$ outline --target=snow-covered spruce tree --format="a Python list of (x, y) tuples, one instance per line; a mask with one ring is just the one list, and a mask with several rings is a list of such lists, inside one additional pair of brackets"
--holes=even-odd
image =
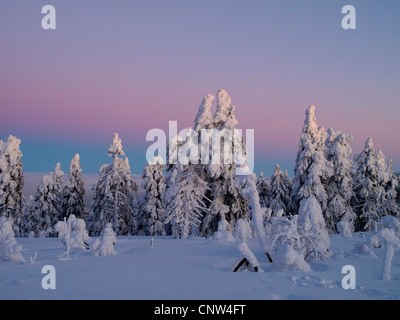
[(284, 215), (288, 215), (287, 214), (289, 210), (291, 188), (290, 179), (287, 174), (283, 172), (278, 164), (276, 164), (274, 172), (271, 178), (270, 193), (271, 200), (270, 201), (270, 207), (272, 211), (272, 216), (277, 216), (279, 211), (283, 210)]
[(172, 236), (176, 239), (182, 239), (187, 237), (190, 235), (192, 226), (196, 226), (200, 223), (201, 213), (205, 209), (205, 205), (203, 201), (204, 194), (207, 189), (207, 183), (190, 170), (190, 165), (181, 165), (181, 167), (176, 178), (174, 187), (175, 189), (175, 195), (170, 205), (170, 215), (166, 217), (165, 223), (172, 223)]
[[(165, 210), (165, 217), (170, 216), (173, 212), (172, 202), (175, 197), (177, 190), (176, 186), (177, 180), (180, 174), (180, 166), (178, 162), (178, 155), (179, 151), (183, 144), (183, 139), (179, 135), (175, 135), (168, 143), (167, 148), (167, 161), (165, 167), (165, 173), (164, 177), (165, 185), (165, 191), (162, 196), (162, 203)], [(170, 222), (165, 224), (166, 235), (172, 235), (172, 226)]]
[(53, 227), (59, 221), (60, 217), (62, 178), (64, 173), (60, 170), (60, 164), (58, 163), (53, 173), (44, 176), (38, 188), (34, 199), (34, 203), (32, 212), (33, 216), (31, 217), (32, 229), (36, 237), (54, 237), (55, 233)]
[[(233, 230), (237, 220), (241, 218), (249, 219), (249, 213), (247, 209), (247, 201), (242, 195), (241, 187), (236, 186), (237, 179), (235, 176), (238, 161), (241, 155), (237, 151), (245, 151), (243, 138), (236, 129), (237, 121), (234, 114), (235, 107), (231, 105), (231, 99), (225, 90), (219, 90), (217, 94), (217, 109), (213, 118), (213, 128), (219, 130), (220, 137), (213, 137), (213, 140), (210, 164), (207, 167), (209, 171), (210, 201), (209, 210), (205, 215), (200, 228), (201, 234), (205, 236), (212, 235), (217, 231), (218, 223), (221, 219), (226, 219)], [(221, 135), (223, 142), (218, 145), (217, 140), (221, 141)], [(218, 154), (220, 155), (219, 159), (215, 159)], [(225, 150), (230, 150), (230, 152), (225, 152)]]
[(332, 129), (328, 129), (328, 137), (326, 142), (325, 157), (333, 164), (334, 175), (330, 178), (326, 184), (326, 191), (328, 198), (326, 212), (326, 222), (329, 233), (333, 233), (338, 231), (337, 225), (340, 220), (342, 226), (347, 225), (346, 229), (354, 232), (354, 223), (356, 216), (353, 210), (351, 203), (353, 195), (353, 184), (354, 166), (351, 158), (352, 154), (352, 150), (349, 144), (352, 141), (353, 137), (339, 131), (335, 131)]
[(1, 216), (0, 219), (0, 260), (3, 259), (13, 261), (24, 262), (25, 260), (21, 254), (22, 246), (18, 245), (15, 239), (15, 234), (12, 227), (11, 222), (5, 216)]
[(35, 232), (33, 231), (35, 226), (34, 222), (35, 212), (35, 200), (33, 196), (31, 195), (25, 203), (24, 205), (22, 218), (21, 225), (21, 237), (33, 237), (35, 236)]
[(211, 94), (206, 94), (208, 95), (204, 96), (202, 101), (199, 107), (198, 112), (195, 118), (194, 123), (194, 129), (195, 131), (200, 133), (202, 129), (212, 129), (214, 126), (213, 119), (213, 115), (211, 110), (212, 108), (212, 103), (215, 97)]
[(257, 178), (257, 189), (259, 193), (261, 207), (268, 208), (270, 207), (271, 191), (271, 182), (269, 178), (268, 177), (264, 177), (264, 173), (260, 172)]
[[(329, 178), (333, 175), (333, 171), (331, 163), (327, 161), (324, 154), (326, 134), (324, 128), (317, 126), (315, 115), (315, 105), (310, 105), (306, 110), (306, 117), (300, 138), (299, 147), (295, 164), (293, 186), (291, 194), (291, 209), (293, 214), (298, 214), (300, 206), (300, 202), (304, 199), (314, 196), (320, 205), (324, 214), (326, 213), (328, 197), (326, 193), (325, 186)], [(325, 219), (329, 218), (324, 215)]]
[(20, 227), (24, 202), (22, 191), (24, 184), (24, 176), (21, 158), (23, 156), (20, 150), (20, 145), (21, 141), (10, 134), (6, 142), (0, 141), (0, 216), (4, 216), (9, 219), (15, 233), (17, 237), (21, 236)]
[(106, 223), (106, 224), (100, 235), (100, 237), (95, 239), (92, 243), (91, 245), (91, 249), (94, 253), (95, 256), (106, 256), (115, 255), (116, 253), (114, 247), (117, 241), (116, 236), (113, 230), (112, 224), (110, 223)]
[(114, 134), (113, 139), (109, 149), (109, 156), (113, 159), (113, 163), (103, 165), (100, 170), (99, 177), (93, 186), (94, 192), (88, 223), (88, 228), (90, 236), (99, 236), (107, 223), (111, 223), (117, 235), (127, 235), (135, 233), (137, 224), (134, 215), (136, 197), (135, 196), (138, 189), (137, 181), (133, 181), (128, 159), (122, 148), (121, 140), (116, 132)]
[(397, 190), (399, 183), (399, 179), (395, 173), (393, 169), (392, 160), (390, 159), (386, 167), (387, 174), (386, 177), (385, 192), (384, 209), (386, 214), (389, 215), (398, 216), (400, 213), (400, 208), (397, 202), (397, 198), (398, 194)]
[(382, 182), (384, 173), (381, 172), (378, 163), (382, 161), (381, 156), (373, 148), (373, 141), (369, 137), (365, 143), (364, 151), (354, 157), (357, 164), (357, 171), (354, 179), (355, 205), (355, 211), (357, 215), (356, 231), (371, 231), (375, 229), (377, 221), (383, 216), (383, 201), (385, 198), (385, 190), (384, 185)]
[(75, 217), (79, 218), (84, 210), (85, 205), (84, 202), (84, 193), (85, 195), (84, 183), (82, 177), (82, 170), (80, 167), (80, 157), (77, 153), (72, 160), (70, 164), (70, 169), (68, 178), (64, 184), (61, 197), (61, 202), (62, 218), (64, 217), (68, 218), (72, 213)]
[(154, 162), (148, 163), (144, 169), (142, 177), (141, 189), (144, 190), (144, 195), (139, 204), (137, 219), (138, 221), (138, 230), (143, 229), (145, 234), (149, 236), (163, 236), (166, 234), (164, 222), (165, 218), (165, 209), (162, 203), (162, 197), (165, 191), (165, 181), (163, 171), (164, 165), (161, 157), (155, 157)]

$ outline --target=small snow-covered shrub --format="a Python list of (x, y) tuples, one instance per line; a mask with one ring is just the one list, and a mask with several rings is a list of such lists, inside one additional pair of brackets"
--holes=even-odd
[(235, 239), (230, 231), (229, 232), (230, 227), (229, 223), (225, 220), (227, 219), (221, 219), (218, 223), (218, 231), (214, 233), (213, 238), (215, 240), (235, 241)]
[(54, 228), (58, 234), (59, 240), (64, 244), (65, 248), (71, 250), (76, 248), (80, 248), (84, 250), (89, 248), (88, 242), (90, 238), (86, 229), (86, 225), (84, 220), (76, 218), (72, 213), (67, 220), (57, 222)]
[(297, 221), (299, 234), (301, 235), (303, 252), (306, 261), (310, 261), (327, 260), (332, 254), (329, 249), (330, 244), (329, 235), (325, 225), (325, 221), (322, 212), (321, 208), (314, 196), (309, 197), (311, 198), (303, 199), (300, 204), (299, 215)]
[(389, 215), (387, 215), (382, 217), (380, 222), (381, 222), (382, 227), (385, 228), (391, 229), (395, 232), (396, 236), (399, 236), (400, 232), (400, 221), (396, 217)]
[(270, 253), (274, 256), (281, 245), (285, 243), (289, 245), (301, 254), (302, 248), (301, 237), (298, 231), (297, 220), (298, 216), (293, 216), (289, 217), (283, 216), (278, 218), (273, 218), (269, 221), (271, 221), (269, 238), (270, 246)]
[(337, 223), (337, 227), (338, 231), (344, 238), (348, 238), (352, 237), (351, 225), (349, 220), (344, 217)]
[(7, 260), (21, 262), (26, 262), (21, 253), (22, 246), (18, 245), (15, 239), (15, 234), (13, 230), (12, 226), (10, 222), (6, 217), (2, 216), (0, 219), (0, 258)]
[(309, 264), (305, 261), (303, 257), (287, 243), (282, 243), (279, 247), (274, 257), (273, 266), (276, 271), (300, 271), (307, 272), (311, 271)]
[(352, 253), (354, 253), (364, 255), (368, 255), (374, 257), (376, 257), (375, 253), (371, 250), (370, 246), (365, 244), (358, 244), (353, 248)]
[(116, 237), (114, 231), (113, 231), (111, 223), (107, 223), (101, 234), (100, 238), (96, 238), (92, 243), (92, 244), (91, 248), (96, 256), (104, 256), (115, 255), (116, 253), (114, 247), (116, 243)]
[(238, 219), (235, 226), (235, 230), (233, 235), (236, 240), (239, 241), (246, 241), (251, 238), (252, 238), (252, 231), (250, 225), (248, 221), (244, 219)]

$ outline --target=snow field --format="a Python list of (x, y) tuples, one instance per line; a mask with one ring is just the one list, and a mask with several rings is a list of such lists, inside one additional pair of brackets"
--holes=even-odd
[[(217, 241), (201, 238), (191, 238), (176, 240), (169, 237), (154, 237), (154, 247), (150, 246), (151, 237), (117, 237), (116, 256), (97, 257), (87, 252), (70, 251), (71, 260), (67, 261), (56, 260), (64, 250), (62, 243), (57, 239), (17, 239), (19, 245), (23, 246), (21, 253), (28, 262), (24, 264), (10, 261), (0, 261), (0, 299), (123, 299), (146, 300), (214, 300), (327, 299), (400, 299), (400, 255), (396, 251), (392, 262), (391, 280), (382, 280), (382, 261), (385, 249), (371, 249), (377, 257), (352, 252), (355, 246), (366, 243), (367, 235), (363, 238), (354, 233), (352, 238), (344, 238), (339, 235), (330, 235), (331, 249), (334, 253), (330, 260), (310, 263), (311, 272), (289, 271), (276, 271), (261, 250), (256, 239), (250, 239), (247, 244), (258, 260), (263, 273), (245, 272), (232, 273), (232, 269), (242, 257), (236, 247), (238, 242)], [(343, 290), (341, 283), (344, 276), (341, 272), (344, 265), (354, 265), (356, 272), (356, 290)], [(56, 290), (44, 290), (41, 286), (42, 279), (45, 275), (40, 272), (45, 265), (53, 265), (56, 270)], [(29, 263), (29, 258), (34, 256), (37, 251), (36, 261)]]

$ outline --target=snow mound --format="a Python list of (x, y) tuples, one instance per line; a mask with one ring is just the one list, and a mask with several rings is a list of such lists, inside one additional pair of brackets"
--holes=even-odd
[(273, 266), (276, 271), (294, 271), (294, 270), (306, 272), (310, 272), (311, 270), (309, 264), (305, 261), (303, 257), (296, 252), (289, 244), (283, 243), (278, 249), (274, 257)]
[(214, 233), (213, 238), (214, 240), (231, 241), (231, 242), (236, 241), (232, 234), (229, 230), (229, 223), (225, 220), (227, 219), (221, 219), (218, 224), (218, 231)]

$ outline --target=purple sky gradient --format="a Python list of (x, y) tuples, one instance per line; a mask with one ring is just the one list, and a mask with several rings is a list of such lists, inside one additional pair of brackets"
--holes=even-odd
[[(74, 154), (79, 151), (84, 172), (94, 173), (108, 160), (107, 151), (113, 132), (118, 132), (135, 173), (140, 173), (145, 164), (145, 150), (151, 143), (145, 141), (147, 131), (153, 128), (168, 128), (168, 120), (177, 120), (180, 129), (191, 126), (202, 98), (207, 93), (215, 94), (220, 87), (226, 89), (232, 98), (240, 129), (255, 129), (256, 170), (271, 174), (275, 162), (285, 169), (293, 169), (305, 109), (310, 104), (315, 104), (318, 124), (354, 135), (352, 146), (354, 153), (361, 152), (365, 140), (371, 135), (377, 149), (381, 149), (388, 158), (393, 158), (394, 168), (400, 170), (400, 4), (398, 0), (374, 1), (351, 1), (357, 11), (357, 30), (343, 30), (341, 9), (348, 1), (285, 1), (221, 0), (97, 1), (56, 0), (44, 1), (0, 0), (0, 140), (12, 134), (22, 139), (24, 170), (48, 172), (60, 161), (65, 172)], [(41, 27), (41, 7), (50, 3), (57, 9), (57, 30), (44, 31)]]

